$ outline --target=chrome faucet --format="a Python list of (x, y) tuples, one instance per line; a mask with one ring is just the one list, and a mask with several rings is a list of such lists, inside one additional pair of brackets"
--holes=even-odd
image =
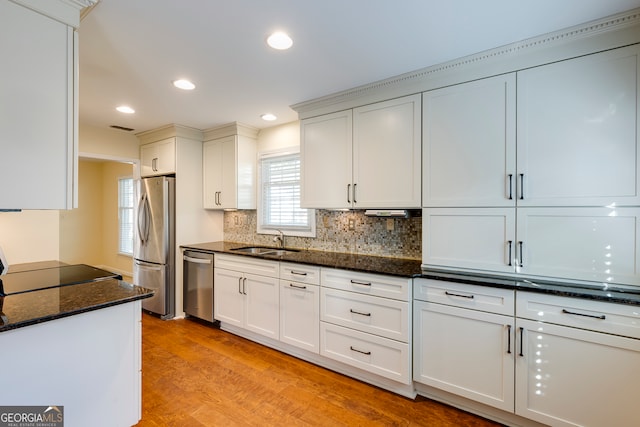
[(279, 234), (273, 238), (274, 243), (275, 242), (278, 242), (278, 247), (280, 248), (284, 248), (285, 246), (285, 242), (284, 237), (285, 237), (282, 231), (278, 229), (275, 230), (279, 233)]

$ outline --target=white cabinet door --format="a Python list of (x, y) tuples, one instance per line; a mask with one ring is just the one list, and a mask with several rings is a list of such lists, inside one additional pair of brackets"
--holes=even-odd
[(637, 409), (637, 400), (635, 390), (640, 380), (640, 340), (633, 339), (544, 323), (517, 319), (516, 339), (518, 344), (516, 360), (516, 414), (553, 426), (616, 426), (620, 427), (640, 425), (640, 413)]
[(1, 1), (0, 6), (0, 54), (2, 58), (2, 80), (0, 84), (0, 97), (3, 107), (0, 117), (0, 135), (3, 162), (0, 171), (0, 181), (6, 185), (0, 203), (0, 209), (69, 209), (73, 208), (77, 165), (77, 128), (74, 98), (76, 84), (74, 67), (76, 59), (74, 28), (9, 1)]
[(256, 140), (240, 135), (235, 135), (204, 142), (203, 147), (203, 203), (205, 209), (255, 209), (256, 205), (255, 189), (256, 155)]
[(141, 156), (141, 174), (143, 177), (148, 176), (156, 176), (176, 173), (176, 141), (174, 137), (149, 144), (142, 145), (140, 148)]
[(640, 285), (640, 208), (518, 208), (517, 217), (518, 272), (529, 275), (546, 276), (611, 283)]
[(249, 330), (274, 339), (279, 339), (279, 280), (273, 277), (269, 277), (250, 274), (244, 274), (243, 285), (243, 291), (245, 295), (246, 306), (245, 313), (245, 328)]
[(214, 267), (214, 319), (240, 327), (244, 327), (244, 321), (245, 301), (243, 292), (242, 281), (244, 276), (240, 272)]
[(515, 74), (508, 74), (431, 91), (423, 93), (423, 207), (488, 207), (515, 206), (516, 162), (515, 149), (516, 145)]
[(518, 204), (524, 206), (577, 206), (640, 205), (640, 176), (637, 172), (640, 157), (637, 142), (639, 112), (638, 108), (637, 83), (640, 79), (640, 46), (636, 45), (534, 68), (518, 73), (517, 125), (518, 151)]
[(514, 334), (515, 319), (512, 317), (425, 302), (414, 301), (414, 380), (509, 412), (514, 410), (514, 362), (515, 348)]
[(326, 209), (347, 208), (351, 207), (352, 181), (352, 110), (340, 112), (303, 120), (301, 124), (301, 140), (300, 144), (301, 166), (301, 208), (322, 208)]
[(314, 353), (319, 353), (319, 286), (311, 284), (296, 282), (288, 280), (280, 280), (280, 340), (285, 343), (310, 351)]
[(220, 194), (222, 190), (222, 148), (223, 144), (219, 141), (208, 141), (203, 144), (203, 207), (206, 209), (221, 209), (220, 198)]
[(423, 244), (422, 248), (423, 264), (429, 266), (450, 267), (513, 273), (515, 269), (516, 244), (515, 227), (515, 208), (424, 208), (423, 213)]
[[(421, 94), (406, 97), (360, 107), (353, 110), (353, 183), (352, 200), (354, 208), (421, 208)], [(323, 174), (325, 180), (328, 171)]]

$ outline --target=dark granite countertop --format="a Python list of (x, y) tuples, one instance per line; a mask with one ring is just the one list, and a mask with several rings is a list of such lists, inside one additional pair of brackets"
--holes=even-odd
[(236, 249), (253, 245), (245, 243), (240, 243), (219, 241), (215, 242), (181, 245), (185, 249), (191, 249), (209, 252), (242, 255), (270, 260), (296, 263), (378, 274), (398, 276), (410, 278), (421, 272), (421, 262), (417, 260), (373, 256), (320, 251), (316, 250), (300, 250), (282, 255), (268, 254), (250, 254), (234, 251)]
[(234, 251), (234, 249), (253, 245), (245, 243), (219, 241), (205, 243), (187, 244), (180, 246), (183, 248), (215, 253), (222, 253), (261, 258), (270, 260), (288, 262), (343, 269), (368, 273), (390, 275), (411, 278), (420, 277), (476, 285), (496, 287), (549, 294), (569, 297), (640, 306), (640, 287), (636, 287), (595, 283), (583, 283), (564, 281), (540, 280), (515, 276), (504, 276), (423, 269), (420, 260), (403, 259), (310, 250), (301, 250), (283, 255), (267, 254), (250, 254)]
[[(48, 273), (41, 288), (37, 284), (27, 285), (27, 290), (21, 289), (0, 297), (0, 332), (6, 331), (35, 324), (151, 297), (153, 291), (130, 284), (121, 280), (120, 276), (107, 272), (103, 275), (98, 273), (103, 270), (84, 265), (70, 266), (53, 261), (42, 263), (33, 263), (11, 266), (10, 273), (1, 277), (9, 283), (19, 275), (21, 286), (29, 272), (33, 272), (36, 282), (42, 278), (43, 273)], [(86, 282), (78, 274), (59, 273), (60, 283), (53, 285), (50, 279), (51, 270), (55, 270), (57, 266), (65, 271), (75, 267), (79, 267), (75, 272), (87, 273)]]

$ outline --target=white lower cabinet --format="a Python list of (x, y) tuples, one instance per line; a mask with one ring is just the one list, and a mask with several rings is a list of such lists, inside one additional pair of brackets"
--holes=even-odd
[(637, 410), (636, 388), (640, 380), (640, 313), (636, 306), (589, 301), (531, 293), (519, 292), (517, 300), (516, 414), (553, 426), (631, 426), (640, 425), (640, 414)]
[[(275, 339), (279, 339), (279, 294), (278, 263), (236, 256), (217, 255), (215, 259), (214, 280), (214, 319)], [(270, 275), (254, 274), (257, 272)], [(228, 268), (236, 268), (232, 270)]]
[(414, 309), (414, 380), (418, 382), (510, 412), (514, 410), (514, 362), (515, 350), (514, 333), (515, 329), (514, 308), (514, 290), (479, 287), (425, 279), (416, 279)]
[[(526, 425), (525, 419), (551, 426), (623, 426), (640, 425), (640, 415), (635, 407), (635, 389), (640, 381), (640, 311), (636, 306), (536, 293), (418, 278), (415, 282), (414, 315), (414, 382), (505, 411), (496, 418)], [(491, 412), (484, 407), (476, 409), (483, 415)]]
[(320, 354), (327, 357), (404, 384), (411, 384), (411, 337), (410, 280), (396, 277), (369, 274), (333, 269), (321, 269), (320, 330)]
[(281, 263), (280, 268), (280, 341), (306, 350), (315, 353), (319, 353), (319, 301), (320, 297), (319, 280), (319, 267)]

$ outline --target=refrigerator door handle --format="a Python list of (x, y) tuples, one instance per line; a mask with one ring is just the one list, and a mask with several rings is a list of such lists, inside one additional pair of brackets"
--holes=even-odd
[(163, 269), (163, 265), (151, 264), (137, 260), (136, 259), (135, 264), (148, 270), (159, 271)]
[(143, 223), (146, 219), (145, 204), (146, 194), (143, 194), (140, 199), (138, 205), (138, 215), (137, 222), (138, 234), (141, 244), (144, 245), (145, 241)]

